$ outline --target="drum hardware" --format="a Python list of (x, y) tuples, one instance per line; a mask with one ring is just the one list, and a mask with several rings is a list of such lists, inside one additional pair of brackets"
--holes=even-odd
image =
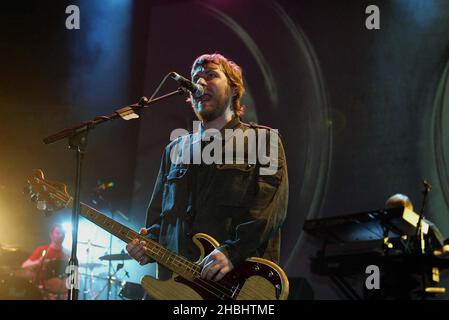
[(91, 270), (96, 268), (105, 267), (105, 265), (101, 263), (82, 263), (78, 266), (81, 268), (83, 268)]
[(93, 243), (89, 240), (87, 241), (78, 241), (78, 244), (85, 245), (90, 246), (88, 247), (102, 248), (102, 249), (106, 248), (105, 246)]
[(112, 269), (114, 272), (113, 273), (109, 272), (105, 274), (103, 274), (107, 277), (104, 279), (108, 281), (107, 282), (106, 284), (101, 290), (97, 297), (99, 297), (106, 289), (107, 291), (107, 300), (109, 300), (111, 296), (112, 292), (112, 287), (115, 287), (115, 294), (117, 295), (119, 291), (119, 290), (123, 289), (125, 282), (120, 279), (117, 275), (117, 274), (122, 268), (125, 272), (125, 274), (128, 278), (129, 276), (128, 272), (124, 269), (124, 263), (121, 263), (117, 264), (117, 268), (112, 267), (112, 260), (110, 260), (110, 264)]
[(94, 243), (90, 239), (86, 241), (78, 241), (78, 244), (86, 245), (85, 251), (86, 251), (86, 263), (80, 263), (79, 266), (80, 268), (84, 269), (80, 274), (80, 276), (84, 285), (82, 289), (83, 289), (83, 300), (94, 300), (98, 298), (99, 292), (98, 290), (95, 290), (95, 284), (96, 280), (107, 280), (107, 278), (101, 277), (95, 274), (94, 269), (105, 267), (107, 266), (105, 264), (96, 262), (92, 262), (91, 251), (91, 247), (97, 248), (101, 248), (103, 249), (107, 247)]
[(101, 260), (111, 261), (122, 260), (132, 260), (132, 259), (129, 255), (129, 254), (123, 252), (119, 254), (113, 254), (105, 255), (99, 258)]
[(119, 294), (119, 295), (122, 299), (139, 300), (143, 300), (145, 296), (145, 291), (143, 287), (140, 284), (136, 283), (129, 282), (125, 282)]
[(80, 276), (84, 278), (83, 300), (94, 300), (97, 298), (98, 294), (99, 293), (94, 290), (94, 286), (95, 280), (107, 280), (107, 279), (97, 276), (94, 273), (94, 269), (102, 267), (106, 266), (105, 265), (100, 263), (94, 263), (90, 262), (92, 263), (81, 263), (79, 266), (87, 271), (85, 273), (81, 273)]

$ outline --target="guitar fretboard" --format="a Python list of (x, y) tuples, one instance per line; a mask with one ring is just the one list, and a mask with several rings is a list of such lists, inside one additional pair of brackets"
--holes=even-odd
[[(176, 273), (188, 279), (192, 279), (198, 277), (201, 269), (201, 267), (185, 258), (172, 252), (153, 240), (145, 237), (122, 224), (112, 219), (95, 209), (81, 202), (81, 210), (80, 214), (87, 219), (108, 232), (125, 242), (128, 243), (135, 239), (145, 242), (146, 255)], [(72, 203), (72, 199), (67, 206), (71, 207)]]

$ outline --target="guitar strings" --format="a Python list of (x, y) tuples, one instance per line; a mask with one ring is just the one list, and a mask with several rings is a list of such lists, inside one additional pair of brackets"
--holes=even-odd
[[(194, 274), (197, 275), (196, 281), (202, 283), (219, 291), (222, 296), (227, 296), (232, 299), (234, 299), (234, 295), (238, 292), (239, 294), (244, 293), (242, 294), (247, 294), (251, 291), (253, 294), (258, 292), (255, 290), (247, 290), (250, 288), (241, 288), (237, 288), (234, 293), (230, 295), (232, 289), (226, 287), (217, 282), (214, 282), (200, 278), (200, 272), (194, 271)], [(64, 202), (66, 205), (72, 200), (71, 196), (66, 202), (64, 198), (68, 197), (64, 192), (60, 191), (53, 186), (49, 184), (42, 180), (45, 185), (56, 192), (56, 194), (60, 200)], [(188, 267), (188, 264), (192, 264), (196, 268), (200, 267), (181, 256), (177, 256), (186, 262), (182, 263), (188, 268), (193, 270), (194, 269)], [(216, 296), (217, 298), (221, 297), (212, 292), (203, 286), (197, 284), (205, 290)], [(231, 283), (227, 283), (222, 281), (223, 284), (232, 285)], [(140, 237), (141, 239), (147, 241), (148, 239)], [(230, 293), (223, 292), (222, 289), (227, 291)]]
[[(189, 272), (194, 276), (194, 280), (192, 281), (187, 278), (180, 275), (180, 276), (189, 281), (199, 286), (208, 291), (214, 295), (218, 298), (228, 297), (230, 299), (234, 299), (234, 294), (232, 293), (232, 289), (222, 286), (221, 286), (216, 282), (209, 281), (204, 279), (200, 278), (200, 272), (198, 272), (199, 265), (193, 263), (187, 259), (179, 255), (174, 258), (178, 261), (178, 266), (184, 266), (185, 271)], [(216, 290), (221, 294), (218, 295), (212, 292), (200, 284), (203, 284)], [(144, 249), (156, 255), (161, 254), (150, 248), (145, 246)], [(140, 240), (148, 241), (149, 240), (139, 235)], [(161, 259), (163, 261), (163, 255)], [(160, 249), (157, 251), (161, 251)]]
[[(245, 287), (238, 288), (233, 292), (234, 284), (222, 280), (218, 282), (201, 278), (201, 273), (198, 269), (202, 267), (197, 264), (192, 262), (186, 258), (180, 255), (176, 255), (175, 259), (183, 265), (184, 265), (186, 271), (190, 272), (196, 277), (197, 281), (202, 282), (218, 290), (222, 293), (229, 296), (233, 299), (236, 294), (257, 294), (258, 291), (248, 288), (243, 288)], [(161, 250), (167, 250), (168, 254), (172, 253), (166, 249), (162, 247), (158, 249), (158, 253), (149, 247), (143, 247), (149, 251), (156, 255), (160, 255)], [(144, 237), (137, 233), (139, 239), (145, 242), (152, 242), (151, 240)], [(165, 254), (161, 257), (162, 261)], [(224, 289), (227, 293), (223, 292)]]
[[(67, 202), (65, 199), (67, 198), (67, 194), (57, 189), (53, 186), (39, 178), (38, 182), (39, 181), (48, 189), (52, 190), (54, 192), (52, 192), (55, 198), (62, 201), (66, 205), (68, 205), (72, 199), (69, 195), (68, 198)], [(223, 292), (217, 288), (213, 288), (218, 290), (221, 294), (218, 294), (212, 291), (206, 287), (202, 286), (201, 283), (200, 284), (196, 284), (200, 287), (211, 294), (219, 299), (223, 297), (230, 296), (224, 292)], [(141, 238), (143, 239), (141, 240), (149, 240), (147, 239)], [(107, 218), (106, 215), (105, 218)]]
[[(40, 178), (36, 177), (37, 181), (37, 182), (41, 182), (45, 187), (44, 191), (49, 192), (47, 191), (52, 191), (51, 193), (53, 194), (54, 198), (59, 200), (63, 202), (66, 206), (69, 204), (72, 199), (72, 197), (66, 193), (57, 189), (53, 186)], [(227, 297), (232, 298), (230, 295), (225, 292), (221, 291), (220, 289), (215, 287), (215, 286), (210, 284), (204, 283), (205, 284), (212, 288), (217, 290), (220, 294), (218, 294), (200, 284), (203, 282), (201, 280), (200, 283), (195, 285), (197, 285), (214, 296), (218, 298)], [(142, 240), (149, 240), (144, 238), (143, 238), (139, 235)], [(109, 218), (107, 217), (105, 216), (105, 218)], [(185, 263), (182, 264), (186, 265)]]
[[(259, 293), (255, 290), (251, 290), (248, 288), (237, 288), (233, 294), (232, 289), (222, 285), (223, 284), (232, 286), (232, 283), (229, 283), (221, 281), (222, 284), (218, 282), (201, 278), (201, 274), (198, 270), (200, 266), (192, 262), (181, 256), (176, 256), (181, 260), (181, 262), (186, 268), (186, 271), (188, 271), (187, 269), (191, 269), (196, 281), (190, 281), (192, 282), (210, 293), (220, 299), (227, 297), (231, 299), (235, 299), (234, 296), (236, 293), (241, 294), (245, 294), (252, 293), (256, 294)], [(36, 178), (48, 188), (54, 190), (53, 194), (67, 206), (72, 199), (67, 193), (62, 192), (40, 178)], [(221, 293), (221, 296), (215, 293), (200, 284), (205, 284), (206, 285), (215, 289)], [(137, 234), (140, 239), (146, 241), (147, 243), (148, 239), (143, 237), (139, 234)], [(189, 267), (189, 264), (194, 266), (193, 268)], [(228, 293), (221, 291), (223, 290), (228, 291)], [(149, 248), (145, 247), (145, 250), (149, 250)], [(68, 196), (69, 200), (65, 200), (67, 197)], [(156, 255), (158, 253), (152, 252)], [(185, 279), (189, 281), (191, 280)]]
[[(254, 289), (242, 287), (237, 287), (234, 291), (234, 284), (229, 282), (224, 279), (218, 282), (201, 278), (201, 271), (198, 270), (201, 269), (201, 266), (180, 255), (175, 255), (175, 259), (183, 265), (185, 269), (185, 271), (190, 272), (196, 277), (197, 281), (202, 282), (218, 290), (225, 295), (229, 296), (233, 300), (235, 296), (241, 294), (253, 294), (253, 296), (257, 295), (258, 291)], [(160, 255), (161, 251), (166, 250), (168, 254), (172, 254), (172, 252), (161, 246), (155, 247), (157, 248), (157, 252), (151, 248), (145, 246), (144, 248), (149, 251), (156, 255)], [(154, 246), (153, 242), (158, 245), (158, 243), (141, 235), (136, 233), (137, 237), (141, 240)], [(161, 257), (162, 261), (166, 253), (165, 253)], [(223, 292), (222, 290), (229, 292), (227, 293)], [(166, 261), (169, 262), (169, 259)]]
[[(239, 294), (244, 293), (242, 294), (247, 294), (251, 291), (253, 293), (257, 293), (257, 291), (253, 290), (247, 290), (250, 288), (241, 288), (237, 288), (233, 294), (231, 289), (224, 286), (217, 282), (213, 282), (208, 280), (202, 279), (200, 276), (200, 272), (194, 270), (194, 274), (197, 275), (196, 281), (202, 283), (219, 291), (223, 297), (226, 296), (234, 300), (234, 295), (238, 292)], [(61, 191), (60, 191), (53, 186), (49, 184), (42, 180), (45, 185), (56, 192), (56, 196), (67, 205), (72, 199), (71, 197), (65, 202), (67, 195)], [(182, 263), (189, 269), (193, 269), (188, 267), (188, 264), (192, 264), (195, 268), (199, 268), (199, 266), (193, 263), (181, 256), (177, 256), (186, 262)], [(201, 285), (197, 283), (195, 283), (218, 298), (220, 298), (220, 296), (212, 292), (208, 289)], [(227, 283), (222, 281), (223, 284), (232, 285), (231, 283)], [(147, 241), (148, 239), (140, 237), (141, 239)], [(227, 293), (222, 291), (223, 289), (229, 292)]]
[[(186, 271), (190, 271), (195, 276), (195, 280), (199, 282), (209, 286), (219, 291), (222, 295), (227, 296), (231, 299), (234, 299), (241, 294), (245, 295), (249, 295), (256, 296), (258, 293), (258, 291), (254, 289), (242, 287), (238, 288), (233, 292), (231, 286), (234, 287), (233, 284), (222, 280), (218, 282), (201, 278), (201, 273), (199, 270), (201, 266), (190, 261), (182, 256), (177, 256), (178, 261), (185, 267)], [(158, 253), (147, 247), (143, 247), (147, 250), (157, 255)], [(149, 240), (141, 236), (138, 237), (142, 240), (146, 241)], [(190, 282), (196, 283), (194, 280)], [(179, 260), (184, 260), (180, 262)]]
[[(218, 290), (225, 295), (229, 296), (232, 300), (235, 296), (241, 294), (249, 294), (254, 296), (258, 294), (258, 291), (254, 289), (242, 287), (237, 287), (233, 293), (234, 284), (227, 281), (222, 281), (218, 282), (201, 278), (201, 273), (198, 269), (202, 267), (195, 263), (180, 255), (175, 255), (175, 259), (183, 265), (186, 271), (190, 272), (196, 277), (197, 281), (202, 282)], [(144, 248), (149, 251), (156, 255), (160, 255), (161, 250), (167, 250), (168, 255), (173, 253), (163, 247), (158, 247), (157, 252), (151, 248), (145, 246)], [(137, 237), (141, 240), (149, 243), (153, 242), (152, 240), (140, 235), (136, 233)], [(161, 256), (161, 260), (163, 260), (165, 253)], [(222, 290), (229, 292), (227, 293), (223, 292)], [(154, 243), (157, 244), (157, 242)], [(166, 261), (169, 262), (169, 260)]]

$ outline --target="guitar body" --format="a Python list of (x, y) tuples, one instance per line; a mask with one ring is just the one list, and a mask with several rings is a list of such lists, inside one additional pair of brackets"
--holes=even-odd
[[(142, 286), (151, 297), (158, 300), (199, 300), (222, 299), (249, 300), (282, 300), (288, 298), (289, 286), (288, 279), (282, 269), (274, 263), (265, 259), (255, 257), (251, 257), (243, 262), (236, 268), (231, 271), (221, 280), (217, 282), (200, 279), (194, 279), (190, 280), (175, 274), (168, 280), (159, 280), (149, 276), (144, 276), (141, 281)], [(199, 233), (194, 235), (193, 240), (200, 251), (200, 257), (197, 263), (214, 250), (219, 244), (216, 240), (205, 234)], [(232, 292), (232, 298), (224, 295), (220, 297), (219, 293), (222, 287), (225, 292)]]

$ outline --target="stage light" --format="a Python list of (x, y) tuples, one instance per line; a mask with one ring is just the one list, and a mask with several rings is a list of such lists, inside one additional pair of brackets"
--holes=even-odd
[[(89, 243), (94, 244), (98, 244), (99, 246), (106, 247), (108, 244), (109, 237), (109, 233), (96, 226), (96, 225), (84, 218), (80, 217), (79, 221), (78, 230), (78, 235), (77, 239), (79, 244), (87, 244)], [(65, 222), (61, 224), (66, 233), (65, 239), (63, 243), (63, 247), (69, 249), (72, 245), (72, 222)]]
[(70, 232), (70, 236), (72, 231), (71, 227), (72, 229), (72, 224), (69, 222), (64, 223), (62, 225), (63, 229), (66, 234), (66, 237)]

